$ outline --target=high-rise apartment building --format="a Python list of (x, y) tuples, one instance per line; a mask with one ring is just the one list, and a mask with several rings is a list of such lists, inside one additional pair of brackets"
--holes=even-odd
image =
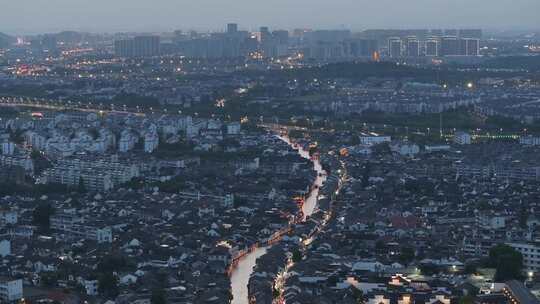
[(425, 54), (426, 56), (435, 57), (439, 55), (439, 40), (436, 38), (429, 38), (426, 40), (425, 47)]
[(228, 24), (227, 25), (227, 33), (232, 34), (238, 32), (238, 24), (234, 23), (230, 23)]
[(348, 55), (353, 58), (362, 57), (372, 57), (375, 53), (379, 51), (378, 44), (377, 40), (367, 39), (350, 39), (347, 44), (348, 50)]
[(270, 39), (271, 35), (271, 34), (268, 27), (264, 26), (259, 28), (261, 29), (259, 30), (260, 34), (260, 42), (263, 43), (267, 42)]
[(137, 36), (132, 39), (127, 39), (119, 40), (115, 41), (115, 54), (120, 57), (147, 57), (158, 56), (160, 53), (160, 40), (159, 36)]
[(393, 37), (388, 40), (388, 53), (391, 58), (398, 58), (402, 56), (402, 42), (401, 38), (397, 37)]
[(445, 36), (441, 38), (441, 44), (440, 55), (443, 56), (455, 56), (460, 54), (460, 44), (459, 39), (455, 36)]
[(479, 43), (480, 45), (479, 39), (471, 38), (465, 38), (467, 39), (462, 39), (466, 41), (466, 55), (469, 56), (479, 56), (479, 48), (480, 50)]
[(148, 57), (155, 56), (159, 55), (160, 37), (158, 36), (138, 36), (134, 38), (135, 57)]
[(408, 57), (419, 57), (420, 53), (420, 44), (418, 39), (414, 36), (409, 36), (411, 37), (407, 37), (406, 44), (407, 42), (406, 48)]
[(289, 32), (286, 30), (276, 30), (272, 32), (272, 36), (278, 41), (276, 42), (282, 45), (288, 45), (289, 43)]

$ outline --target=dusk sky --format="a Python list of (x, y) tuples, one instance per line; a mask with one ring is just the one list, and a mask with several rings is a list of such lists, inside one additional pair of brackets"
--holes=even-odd
[(34, 33), (64, 30), (82, 30), (95, 32), (116, 31), (165, 31), (177, 29), (189, 29), (210, 30), (223, 29), (226, 22), (238, 22), (241, 29), (254, 29), (261, 25), (290, 29), (298, 27), (327, 28), (350, 28), (354, 30), (377, 27), (382, 28), (399, 28), (476, 27), (495, 29), (540, 29), (540, 0), (269, 0), (195, 0), (191, 1), (179, 0), (6, 0), (0, 0), (0, 32), (15, 33)]

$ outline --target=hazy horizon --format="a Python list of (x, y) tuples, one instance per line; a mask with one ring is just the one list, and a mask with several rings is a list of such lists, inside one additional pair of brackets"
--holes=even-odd
[(540, 29), (540, 19), (537, 15), (540, 10), (540, 0), (498, 0), (494, 1), (482, 0), (410, 0), (405, 3), (398, 3), (394, 0), (367, 1), (363, 0), (297, 0), (293, 2), (286, 0), (260, 1), (235, 0), (228, 2), (217, 0), (200, 0), (195, 2), (179, 0), (160, 0), (154, 1), (130, 0), (115, 0), (111, 1), (97, 0), (90, 2), (78, 0), (53, 0), (30, 3), (26, 0), (14, 2), (4, 0), (0, 14), (0, 32), (12, 34), (32, 34), (68, 30), (96, 32), (149, 31), (160, 32), (178, 29), (215, 30), (223, 30), (228, 22), (239, 23), (241, 29), (253, 30), (263, 25), (282, 29), (305, 28), (347, 28), (353, 30), (359, 30), (369, 28), (471, 28), (521, 30), (530, 29), (535, 30)]

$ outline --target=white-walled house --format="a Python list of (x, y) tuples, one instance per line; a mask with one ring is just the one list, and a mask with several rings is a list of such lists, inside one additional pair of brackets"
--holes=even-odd
[(420, 150), (419, 146), (413, 143), (398, 141), (397, 141), (390, 144), (390, 150), (403, 156), (413, 156), (419, 153), (421, 151)]
[(456, 144), (463, 145), (467, 145), (471, 144), (471, 136), (469, 133), (458, 131), (460, 132), (456, 132), (454, 136), (454, 141)]
[(1, 210), (0, 208), (0, 224), (16, 224), (18, 221), (18, 215), (17, 211), (7, 209), (5, 210)]
[(0, 277), (0, 303), (6, 303), (15, 302), (23, 298), (23, 288), (22, 279), (13, 279)]
[(124, 274), (126, 275), (121, 275), (119, 279), (119, 283), (122, 285), (129, 285), (137, 283), (138, 277), (132, 274)]
[(9, 255), (11, 255), (11, 241), (6, 239), (2, 240), (0, 240), (0, 257), (5, 257)]
[(87, 295), (93, 296), (98, 295), (98, 281), (96, 280), (84, 280), (83, 283), (85, 290)]
[(390, 299), (383, 294), (379, 294), (381, 295), (376, 295), (372, 297), (374, 298), (369, 298), (367, 303), (370, 304), (390, 304)]
[(241, 128), (241, 124), (238, 122), (234, 122), (227, 124), (227, 135), (236, 135), (240, 134)]

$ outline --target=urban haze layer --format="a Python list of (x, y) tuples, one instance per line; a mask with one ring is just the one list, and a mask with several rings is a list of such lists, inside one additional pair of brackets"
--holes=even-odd
[(540, 293), (540, 31), (489, 31), (475, 28), (331, 30), (325, 29), (284, 29), (264, 27), (250, 32), (232, 22), (216, 32), (187, 31), (95, 34), (73, 31), (34, 35), (0, 34), (0, 303), (212, 304), (217, 303), (250, 304), (481, 304), (535, 304)]

